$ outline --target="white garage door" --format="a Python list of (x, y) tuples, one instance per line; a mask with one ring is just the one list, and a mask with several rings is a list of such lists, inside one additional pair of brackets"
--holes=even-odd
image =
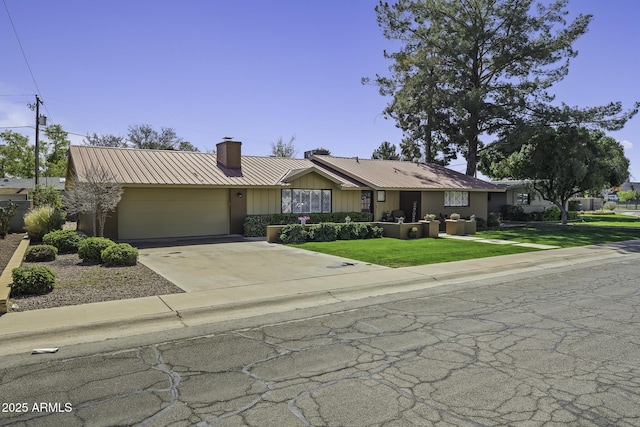
[(118, 206), (118, 236), (120, 240), (135, 239), (198, 236), (229, 234), (229, 191), (225, 189), (159, 189), (125, 188), (121, 201)]

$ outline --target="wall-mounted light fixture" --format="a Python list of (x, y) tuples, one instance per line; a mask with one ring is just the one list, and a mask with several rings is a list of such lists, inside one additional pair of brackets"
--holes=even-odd
[(243, 196), (242, 192), (240, 191), (238, 191), (236, 195), (238, 198), (242, 198)]

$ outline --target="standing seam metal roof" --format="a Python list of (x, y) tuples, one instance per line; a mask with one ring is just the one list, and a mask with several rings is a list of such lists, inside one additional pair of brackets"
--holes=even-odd
[[(281, 180), (293, 170), (301, 170), (318, 167), (308, 159), (296, 159), (272, 157), (242, 156), (242, 170), (232, 170), (218, 166), (216, 154), (206, 153), (163, 150), (147, 150), (90, 146), (74, 146), (70, 147), (71, 164), (75, 167), (75, 172), (80, 180), (84, 179), (87, 171), (93, 167), (104, 167), (112, 173), (117, 182), (124, 184), (153, 185), (198, 185), (221, 186), (283, 186), (288, 184)], [(361, 186), (359, 182), (322, 168), (325, 173), (344, 188), (357, 188)]]
[(410, 162), (351, 158), (315, 155), (308, 159), (255, 156), (241, 156), (241, 170), (228, 169), (218, 165), (216, 155), (211, 153), (159, 150), (152, 150), (72, 145), (70, 149), (70, 164), (74, 166), (79, 179), (84, 179), (87, 171), (93, 167), (100, 166), (109, 170), (117, 181), (125, 185), (195, 185), (245, 187), (250, 186), (287, 186), (287, 177), (303, 175), (305, 169), (320, 171), (344, 189), (372, 188), (377, 189), (422, 190), (452, 190), (505, 191), (494, 184), (433, 164), (418, 164)]

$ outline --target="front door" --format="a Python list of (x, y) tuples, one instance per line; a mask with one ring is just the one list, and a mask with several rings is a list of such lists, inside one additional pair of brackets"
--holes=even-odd
[(237, 234), (244, 235), (244, 224), (247, 214), (247, 208), (246, 197), (247, 193), (246, 189), (230, 189), (229, 199), (230, 213), (230, 234)]
[(400, 194), (400, 209), (404, 211), (405, 215), (405, 222), (415, 222), (421, 219), (422, 216), (420, 211), (421, 209), (421, 192), (417, 191), (401, 191)]

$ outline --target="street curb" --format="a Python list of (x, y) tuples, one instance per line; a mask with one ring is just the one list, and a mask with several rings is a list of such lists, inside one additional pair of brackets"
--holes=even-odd
[[(0, 339), (5, 349), (11, 349), (10, 354), (22, 351), (34, 340), (49, 345), (60, 346), (83, 342), (92, 342), (156, 332), (214, 323), (235, 319), (247, 318), (284, 311), (290, 311), (387, 295), (405, 293), (443, 286), (513, 275), (534, 271), (547, 270), (590, 263), (596, 260), (609, 262), (640, 252), (640, 241), (634, 241), (631, 248), (625, 248), (623, 244), (611, 244), (577, 248), (577, 252), (560, 253), (564, 249), (534, 252), (531, 260), (514, 260), (500, 265), (490, 264), (480, 259), (470, 265), (461, 260), (460, 270), (443, 272), (430, 271), (429, 266), (408, 267), (401, 269), (413, 276), (409, 278), (338, 287), (242, 301), (179, 309), (169, 301), (169, 295), (147, 297), (146, 303), (152, 307), (142, 316), (139, 310), (126, 313), (117, 319), (105, 319), (91, 322), (90, 316), (97, 312), (91, 309), (84, 323), (53, 326), (40, 325), (41, 329), (4, 334), (0, 333)], [(3, 316), (18, 317), (15, 321), (21, 322), (20, 316), (37, 311), (10, 313)], [(120, 304), (139, 304), (142, 299), (119, 300)], [(516, 257), (522, 254), (515, 254), (504, 257)], [(94, 339), (99, 333), (99, 339)]]
[(8, 263), (0, 276), (0, 314), (4, 314), (8, 312), (8, 303), (11, 291), (11, 285), (13, 281), (12, 274), (13, 269), (20, 266), (25, 253), (31, 242), (25, 233), (23, 238), (14, 252)]

